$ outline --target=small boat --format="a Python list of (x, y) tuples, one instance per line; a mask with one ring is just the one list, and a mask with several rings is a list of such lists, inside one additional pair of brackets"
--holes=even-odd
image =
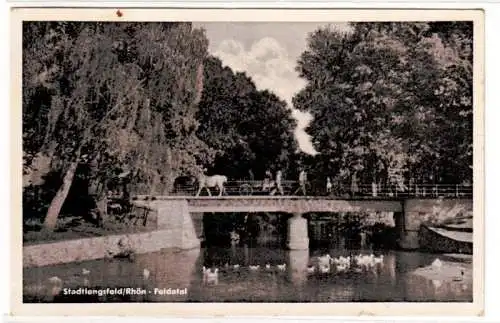
[(437, 227), (422, 225), (419, 234), (419, 240), (421, 248), (432, 252), (441, 253), (449, 253), (472, 254), (473, 246), (473, 232), (466, 231), (462, 228), (458, 230), (449, 225), (445, 227)]

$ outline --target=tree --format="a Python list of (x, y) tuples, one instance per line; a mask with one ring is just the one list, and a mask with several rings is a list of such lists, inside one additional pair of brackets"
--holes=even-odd
[[(88, 164), (92, 166), (91, 194), (96, 195), (99, 201), (103, 201), (106, 195), (106, 179), (116, 164), (131, 172), (136, 191), (148, 186), (153, 191), (161, 191), (172, 181), (173, 173), (187, 167), (196, 168), (197, 158), (210, 158), (209, 150), (195, 135), (198, 124), (195, 119), (196, 108), (203, 88), (203, 61), (207, 53), (208, 42), (202, 30), (193, 30), (189, 23), (60, 23), (31, 22), (24, 25), (23, 42), (23, 145), (25, 153), (25, 168), (29, 167), (33, 155), (42, 152), (52, 157), (52, 168), (64, 174), (62, 184), (52, 201), (45, 217), (45, 227), (50, 230), (54, 228), (61, 208), (65, 200), (79, 164)], [(104, 203), (99, 203), (104, 214)]]
[(211, 166), (211, 171), (223, 173), (230, 177), (239, 179), (248, 178), (252, 175), (262, 178), (267, 168), (279, 166), (285, 167), (297, 148), (293, 133), (295, 126), (295, 121), (285, 103), (274, 94), (268, 91), (259, 91), (251, 79), (244, 73), (235, 73), (228, 67), (223, 67), (221, 61), (215, 57), (209, 57), (205, 64), (205, 86), (199, 107), (198, 118), (200, 125), (198, 132), (199, 137), (217, 152), (214, 162)]
[[(424, 23), (354, 23), (351, 32), (345, 33), (322, 27), (310, 35), (307, 49), (300, 57), (297, 70), (309, 83), (294, 99), (295, 108), (313, 113), (314, 119), (308, 130), (319, 153), (316, 159), (319, 163), (317, 169), (341, 180), (347, 180), (357, 177), (366, 183), (370, 181), (403, 185), (413, 176), (425, 182), (436, 168), (441, 175), (449, 172), (461, 175), (452, 179), (458, 183), (471, 177), (465, 170), (470, 164), (462, 155), (472, 141), (469, 125), (470, 117), (466, 111), (472, 111), (471, 75), (467, 74), (471, 57), (463, 54), (468, 35), (462, 34), (460, 45), (454, 45), (436, 30), (445, 30), (447, 35), (453, 35), (458, 29), (450, 30), (440, 25), (431, 25)], [(452, 106), (461, 101), (463, 111)], [(460, 29), (469, 30), (459, 23)]]

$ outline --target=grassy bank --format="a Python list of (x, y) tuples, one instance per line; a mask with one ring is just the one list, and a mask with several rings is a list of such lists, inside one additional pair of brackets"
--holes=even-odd
[(141, 220), (136, 223), (127, 223), (115, 221), (110, 221), (101, 226), (97, 226), (87, 222), (79, 217), (62, 217), (59, 221), (56, 229), (52, 232), (43, 231), (40, 223), (25, 225), (23, 231), (23, 245), (29, 245), (54, 242), (65, 240), (69, 240), (103, 236), (121, 234), (129, 234), (153, 231), (156, 229), (156, 216), (153, 214), (149, 214), (145, 226)]

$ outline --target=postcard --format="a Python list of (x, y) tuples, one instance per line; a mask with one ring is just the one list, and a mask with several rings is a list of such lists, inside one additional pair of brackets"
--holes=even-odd
[(12, 26), (11, 69), (12, 99), (12, 201), (12, 315), (144, 315), (199, 316), (246, 315), (482, 315), (484, 299), (483, 119), (484, 113), (484, 13), (479, 10), (188, 9), (90, 8), (15, 8), (11, 10)]

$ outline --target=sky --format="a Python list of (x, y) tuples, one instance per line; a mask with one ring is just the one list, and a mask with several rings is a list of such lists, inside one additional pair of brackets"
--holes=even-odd
[(201, 27), (205, 29), (210, 43), (209, 50), (211, 54), (220, 58), (224, 65), (231, 68), (236, 72), (245, 71), (253, 80), (259, 90), (267, 89), (273, 92), (286, 102), (292, 110), (292, 114), (299, 123), (295, 133), (300, 149), (306, 153), (315, 154), (309, 135), (303, 130), (313, 118), (310, 114), (301, 112), (292, 107), (292, 97), (306, 85), (305, 81), (301, 79), (295, 69), (297, 61), (300, 55), (306, 48), (308, 35), (319, 27), (327, 25), (344, 30), (348, 29), (347, 23), (339, 23), (301, 22), (297, 23), (283, 22), (270, 22), (266, 23), (244, 22), (231, 23), (225, 22), (203, 22), (194, 23), (194, 27)]

